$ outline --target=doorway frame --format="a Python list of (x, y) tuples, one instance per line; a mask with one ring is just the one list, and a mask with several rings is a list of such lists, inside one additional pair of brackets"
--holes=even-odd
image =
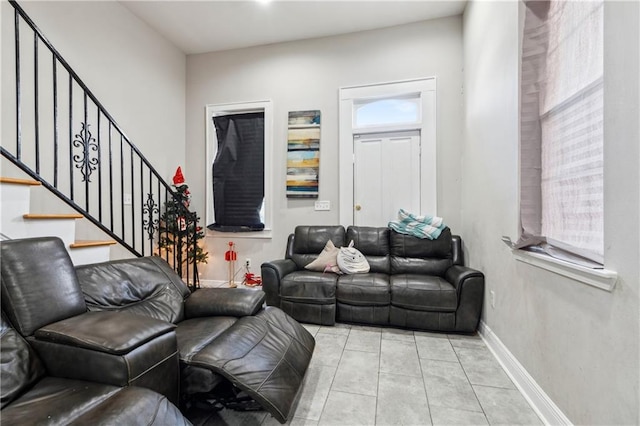
[[(436, 77), (380, 83), (343, 87), (339, 88), (339, 216), (340, 224), (346, 227), (354, 223), (354, 165), (355, 161), (354, 144), (354, 135), (372, 133), (381, 133), (402, 130), (416, 130), (420, 131), (421, 145), (420, 170), (421, 179), (420, 210), (419, 214), (437, 215), (437, 140)], [(388, 125), (376, 127), (357, 128), (354, 123), (354, 104), (360, 101), (398, 97), (414, 95), (419, 96), (421, 109), (420, 120), (415, 123), (399, 125)]]

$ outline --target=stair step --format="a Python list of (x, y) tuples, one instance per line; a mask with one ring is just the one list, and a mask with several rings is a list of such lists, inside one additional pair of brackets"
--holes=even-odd
[(74, 243), (70, 244), (70, 248), (75, 249), (77, 248), (94, 247), (113, 245), (117, 244), (115, 240), (76, 240)]
[(29, 179), (25, 179), (6, 177), (0, 177), (0, 183), (23, 185), (37, 186), (41, 185), (41, 183), (37, 181)]
[(84, 217), (80, 214), (76, 214), (72, 213), (70, 214), (24, 214), (23, 217), (25, 219), (32, 219), (36, 220), (41, 219), (80, 219)]

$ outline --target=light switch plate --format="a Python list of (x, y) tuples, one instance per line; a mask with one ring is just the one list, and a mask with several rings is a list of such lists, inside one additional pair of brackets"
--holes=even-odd
[(327, 200), (325, 201), (315, 201), (315, 210), (318, 211), (329, 211), (331, 208), (330, 203), (331, 202)]

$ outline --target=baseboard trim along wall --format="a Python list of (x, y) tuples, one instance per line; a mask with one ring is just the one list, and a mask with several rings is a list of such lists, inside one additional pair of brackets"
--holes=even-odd
[(482, 321), (480, 320), (479, 333), (489, 349), (493, 354), (511, 379), (544, 423), (548, 425), (572, 425), (571, 422), (549, 397), (508, 349), (491, 329)]
[(200, 282), (200, 286), (203, 288), (215, 288), (228, 287), (228, 281), (224, 280), (219, 280), (201, 279)]

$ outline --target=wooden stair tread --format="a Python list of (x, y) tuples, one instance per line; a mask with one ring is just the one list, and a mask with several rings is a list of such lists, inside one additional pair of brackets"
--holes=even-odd
[(95, 247), (102, 246), (115, 245), (117, 241), (113, 240), (76, 240), (74, 243), (70, 244), (70, 248), (74, 248)]
[(25, 219), (80, 219), (84, 217), (80, 214), (76, 213), (72, 213), (68, 214), (24, 214), (23, 217)]
[(12, 184), (23, 185), (33, 186), (37, 186), (41, 185), (41, 183), (35, 180), (28, 179), (24, 179), (8, 177), (0, 177), (0, 183)]

